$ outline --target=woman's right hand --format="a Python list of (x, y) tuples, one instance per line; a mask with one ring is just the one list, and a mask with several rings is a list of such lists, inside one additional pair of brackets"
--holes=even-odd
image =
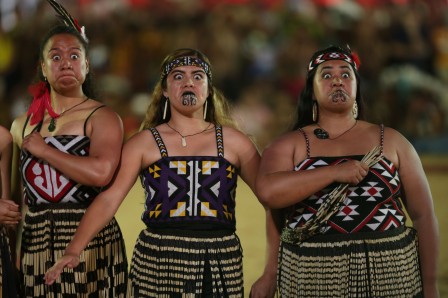
[(0, 224), (11, 225), (15, 225), (19, 223), (21, 219), (21, 213), (19, 209), (19, 205), (8, 199), (1, 198), (0, 201)]
[(65, 254), (65, 255), (58, 259), (56, 263), (47, 271), (44, 278), (47, 285), (51, 285), (52, 284), (58, 279), (64, 268), (74, 268), (78, 266), (80, 262), (79, 257), (78, 255), (72, 254)]
[(343, 183), (345, 184), (356, 185), (362, 181), (369, 172), (369, 168), (367, 164), (363, 162), (355, 160), (349, 160), (334, 166), (333, 168), (335, 172), (335, 182)]

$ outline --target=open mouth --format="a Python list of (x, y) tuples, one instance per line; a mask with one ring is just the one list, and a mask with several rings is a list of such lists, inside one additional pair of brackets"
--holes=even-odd
[(192, 92), (186, 92), (182, 94), (182, 103), (184, 106), (195, 105), (196, 105), (197, 101), (197, 99), (196, 95)]
[(337, 90), (330, 95), (333, 102), (337, 102), (339, 101), (346, 102), (348, 99), (348, 94), (346, 93), (342, 90)]

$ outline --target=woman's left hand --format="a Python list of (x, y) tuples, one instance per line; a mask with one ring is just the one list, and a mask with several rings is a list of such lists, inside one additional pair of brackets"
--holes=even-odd
[(276, 274), (269, 276), (267, 275), (269, 274), (264, 274), (259, 278), (258, 278), (252, 286), (251, 289), (250, 294), (250, 298), (271, 298), (275, 296), (276, 290)]
[(58, 279), (64, 268), (74, 268), (78, 266), (80, 262), (79, 257), (79, 256), (71, 254), (65, 254), (65, 255), (58, 259), (56, 263), (47, 271), (44, 278), (47, 285), (51, 285), (52, 284)]

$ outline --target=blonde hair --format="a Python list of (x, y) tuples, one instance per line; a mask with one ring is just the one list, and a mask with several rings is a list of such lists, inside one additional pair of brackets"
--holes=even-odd
[[(230, 107), (228, 101), (222, 93), (221, 91), (214, 87), (210, 76), (208, 76), (208, 86), (210, 93), (206, 100), (208, 101), (207, 106), (207, 112), (205, 120), (216, 125), (229, 126), (237, 129), (237, 125), (230, 115)], [(171, 116), (170, 109), (167, 109), (166, 117), (164, 120), (163, 117), (165, 103), (168, 99), (164, 97), (163, 92), (167, 87), (166, 76), (161, 76), (161, 77), (155, 86), (151, 96), (151, 102), (148, 108), (144, 119), (141, 125), (140, 130), (148, 129), (169, 121)], [(204, 54), (197, 50), (185, 48), (176, 50), (172, 53), (166, 56), (161, 65), (161, 75), (168, 64), (175, 59), (182, 57), (194, 57), (200, 59), (210, 65), (209, 59)]]

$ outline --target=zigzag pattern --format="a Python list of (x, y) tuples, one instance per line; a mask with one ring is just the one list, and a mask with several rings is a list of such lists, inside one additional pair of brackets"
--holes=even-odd
[[(20, 166), (23, 184), (26, 185), (25, 190), (25, 200), (28, 205), (33, 206), (48, 203), (76, 203), (89, 202), (98, 195), (100, 189), (82, 185), (70, 179), (46, 162), (33, 156), (29, 152), (21, 151), (21, 162)], [(45, 142), (55, 148), (66, 153), (77, 156), (86, 156), (89, 154), (90, 140), (87, 136), (64, 135), (59, 136), (46, 137)]]
[[(359, 184), (348, 189), (347, 197), (343, 204), (340, 208), (338, 213), (331, 217), (327, 223), (323, 225), (322, 230), (326, 233), (350, 233), (364, 231), (382, 231), (392, 229), (405, 224), (406, 219), (402, 204), (400, 197), (401, 193), (401, 184), (398, 172), (392, 162), (385, 158), (372, 167), (364, 180)], [(301, 226), (314, 217), (319, 207), (325, 200), (328, 195), (337, 185), (330, 185), (325, 189), (311, 196), (307, 199), (294, 206), (294, 211), (289, 214), (288, 219), (288, 225), (292, 228)], [(296, 170), (307, 170), (340, 163), (350, 159), (355, 159), (360, 160), (360, 156), (339, 158), (335, 157), (315, 158), (309, 158), (296, 166)]]
[(222, 128), (220, 125), (216, 125), (216, 129), (215, 127), (216, 133), (216, 138), (217, 146), (218, 156), (224, 158), (224, 150), (223, 137)]
[(150, 129), (152, 133), (153, 134), (158, 146), (162, 157), (166, 157), (168, 156), (168, 152), (164, 143), (158, 131), (154, 128), (150, 128)]
[(217, 125), (215, 130), (218, 153), (216, 157), (203, 156), (185, 157), (180, 156), (172, 157), (168, 156), (164, 142), (155, 128), (150, 129), (159, 147), (162, 157), (139, 174), (146, 197), (145, 210), (142, 216), (142, 220), (153, 227), (169, 223), (191, 223), (204, 222), (218, 224), (235, 229), (235, 197), (238, 175), (238, 170), (224, 158), (222, 127)]

